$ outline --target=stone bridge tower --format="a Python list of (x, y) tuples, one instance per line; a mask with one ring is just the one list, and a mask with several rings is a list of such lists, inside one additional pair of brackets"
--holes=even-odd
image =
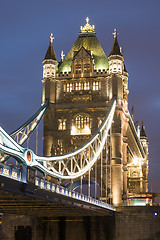
[[(117, 105), (113, 123), (110, 148), (108, 149), (110, 157), (110, 165), (111, 169), (110, 176), (111, 185), (109, 189), (109, 198), (114, 205), (118, 205), (127, 204), (128, 193), (133, 195), (148, 191), (147, 183), (148, 163), (148, 148), (146, 135), (141, 138), (138, 134), (128, 110), (128, 74), (125, 67), (121, 48), (119, 46), (117, 39), (118, 34), (116, 28), (113, 34), (115, 39), (108, 59), (105, 53), (97, 38), (94, 25), (89, 25), (89, 20), (87, 17), (85, 26), (80, 28), (79, 36), (65, 58), (62, 51), (61, 62), (58, 63), (52, 44), (53, 36), (50, 36), (50, 43), (43, 64), (43, 102), (49, 97), (49, 106), (44, 117), (44, 139), (43, 152), (45, 156), (58, 155), (72, 150), (87, 140), (97, 129), (103, 120), (109, 108), (114, 95), (117, 95)], [(104, 158), (103, 168), (105, 168), (106, 162)], [(133, 162), (138, 158), (138, 163)], [(100, 198), (105, 199), (105, 194)], [(104, 182), (106, 177), (104, 172)]]

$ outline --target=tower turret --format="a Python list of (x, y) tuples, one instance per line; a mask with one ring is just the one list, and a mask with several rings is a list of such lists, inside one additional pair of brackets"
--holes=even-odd
[(44, 59), (43, 62), (43, 80), (42, 78), (43, 86), (43, 97), (42, 102), (44, 102), (48, 97), (50, 100), (50, 102), (55, 102), (55, 89), (54, 91), (55, 85), (55, 80), (54, 82), (56, 75), (57, 67), (58, 63), (56, 57), (53, 46), (53, 40), (54, 38), (52, 33), (51, 33), (49, 38), (50, 40), (49, 46)]
[(110, 91), (112, 96), (115, 95), (117, 96), (117, 103), (118, 105), (115, 112), (114, 118), (114, 122), (117, 122), (112, 127), (112, 164), (111, 162), (112, 168), (112, 197), (114, 205), (122, 205), (122, 195), (123, 197), (123, 203), (126, 204), (127, 198), (127, 146), (128, 144), (126, 136), (127, 136), (128, 121), (127, 114), (128, 108), (128, 73), (124, 69), (124, 59), (122, 55), (122, 50), (119, 46), (117, 39), (118, 32), (115, 28), (113, 35), (114, 35), (114, 40), (110, 54), (108, 58), (109, 62), (109, 73), (108, 77), (111, 85)]
[(118, 73), (122, 74), (122, 73), (124, 69), (124, 60), (122, 54), (122, 48), (120, 48), (117, 40), (117, 35), (120, 33), (118, 33), (116, 28), (115, 28), (113, 33), (114, 37), (114, 40), (110, 54), (108, 58), (109, 60), (109, 73)]
[(145, 159), (143, 166), (143, 190), (144, 192), (148, 192), (148, 157), (149, 153), (148, 150), (148, 141), (147, 136), (145, 131), (145, 127), (143, 122), (142, 120), (142, 125), (140, 133), (140, 140), (142, 144), (145, 154), (146, 154)]
[(121, 103), (124, 107), (125, 111), (129, 110), (128, 109), (128, 92), (129, 94), (128, 87), (128, 74), (125, 67), (124, 63), (124, 59), (122, 53), (122, 48), (120, 47), (119, 46), (117, 38), (118, 33), (116, 28), (115, 28), (113, 33), (114, 37), (114, 40), (110, 54), (108, 58), (109, 60), (109, 75), (112, 80), (111, 79), (112, 85), (112, 93), (113, 95), (117, 95), (117, 97), (120, 101), (120, 105)]
[(50, 39), (50, 43), (44, 59), (43, 62), (43, 78), (54, 77), (55, 79), (55, 75), (57, 66), (57, 61), (55, 53), (53, 47), (53, 40), (54, 38), (52, 33), (51, 32), (49, 39)]
[(140, 132), (140, 140), (144, 149), (145, 153), (148, 154), (148, 140), (146, 135), (145, 128), (143, 121), (142, 122), (142, 126)]

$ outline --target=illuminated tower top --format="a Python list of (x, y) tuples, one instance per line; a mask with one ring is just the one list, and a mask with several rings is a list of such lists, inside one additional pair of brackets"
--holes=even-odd
[(82, 25), (80, 28), (81, 31), (79, 32), (83, 33), (88, 32), (86, 33), (91, 32), (95, 32), (95, 25), (92, 25), (92, 27), (89, 23), (89, 19), (87, 16), (86, 21), (86, 25), (83, 27)]

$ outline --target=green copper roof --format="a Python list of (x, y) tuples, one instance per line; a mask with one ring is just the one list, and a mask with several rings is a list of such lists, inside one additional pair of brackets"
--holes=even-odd
[(80, 50), (82, 46), (88, 51), (92, 51), (92, 55), (94, 60), (95, 70), (102, 69), (108, 69), (108, 60), (106, 55), (96, 36), (96, 33), (94, 32), (87, 32), (81, 33), (80, 31), (79, 36), (69, 52), (64, 60), (60, 66), (58, 71), (61, 72), (66, 72), (71, 71), (71, 67), (72, 61), (74, 54), (75, 51), (79, 51)]

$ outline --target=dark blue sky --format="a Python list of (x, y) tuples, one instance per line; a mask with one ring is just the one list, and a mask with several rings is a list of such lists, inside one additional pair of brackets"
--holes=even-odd
[(61, 50), (66, 54), (70, 49), (78, 36), (80, 26), (85, 24), (85, 20), (88, 15), (90, 20), (90, 24), (94, 24), (97, 36), (108, 57), (113, 41), (113, 37), (112, 33), (115, 27), (117, 28), (119, 33), (118, 37), (119, 45), (123, 47), (126, 67), (129, 74), (129, 109), (134, 105), (135, 113), (135, 120), (144, 121), (149, 142), (150, 161), (149, 170), (150, 188), (152, 182), (152, 190), (160, 193), (160, 159), (159, 155), (160, 143), (160, 81), (159, 77), (160, 63), (160, 13), (159, 15), (160, 4), (160, 0), (120, 0), (111, 1), (105, 0), (79, 1), (37, 0), (27, 1), (17, 0), (13, 1), (9, 0), (1, 0), (0, 5), (0, 66), (0, 82), (1, 86), (0, 103), (0, 124), (7, 132), (11, 132), (17, 128), (22, 124), (40, 107), (42, 91), (42, 62), (49, 44), (49, 36), (52, 31), (55, 38), (53, 43), (58, 61)]

